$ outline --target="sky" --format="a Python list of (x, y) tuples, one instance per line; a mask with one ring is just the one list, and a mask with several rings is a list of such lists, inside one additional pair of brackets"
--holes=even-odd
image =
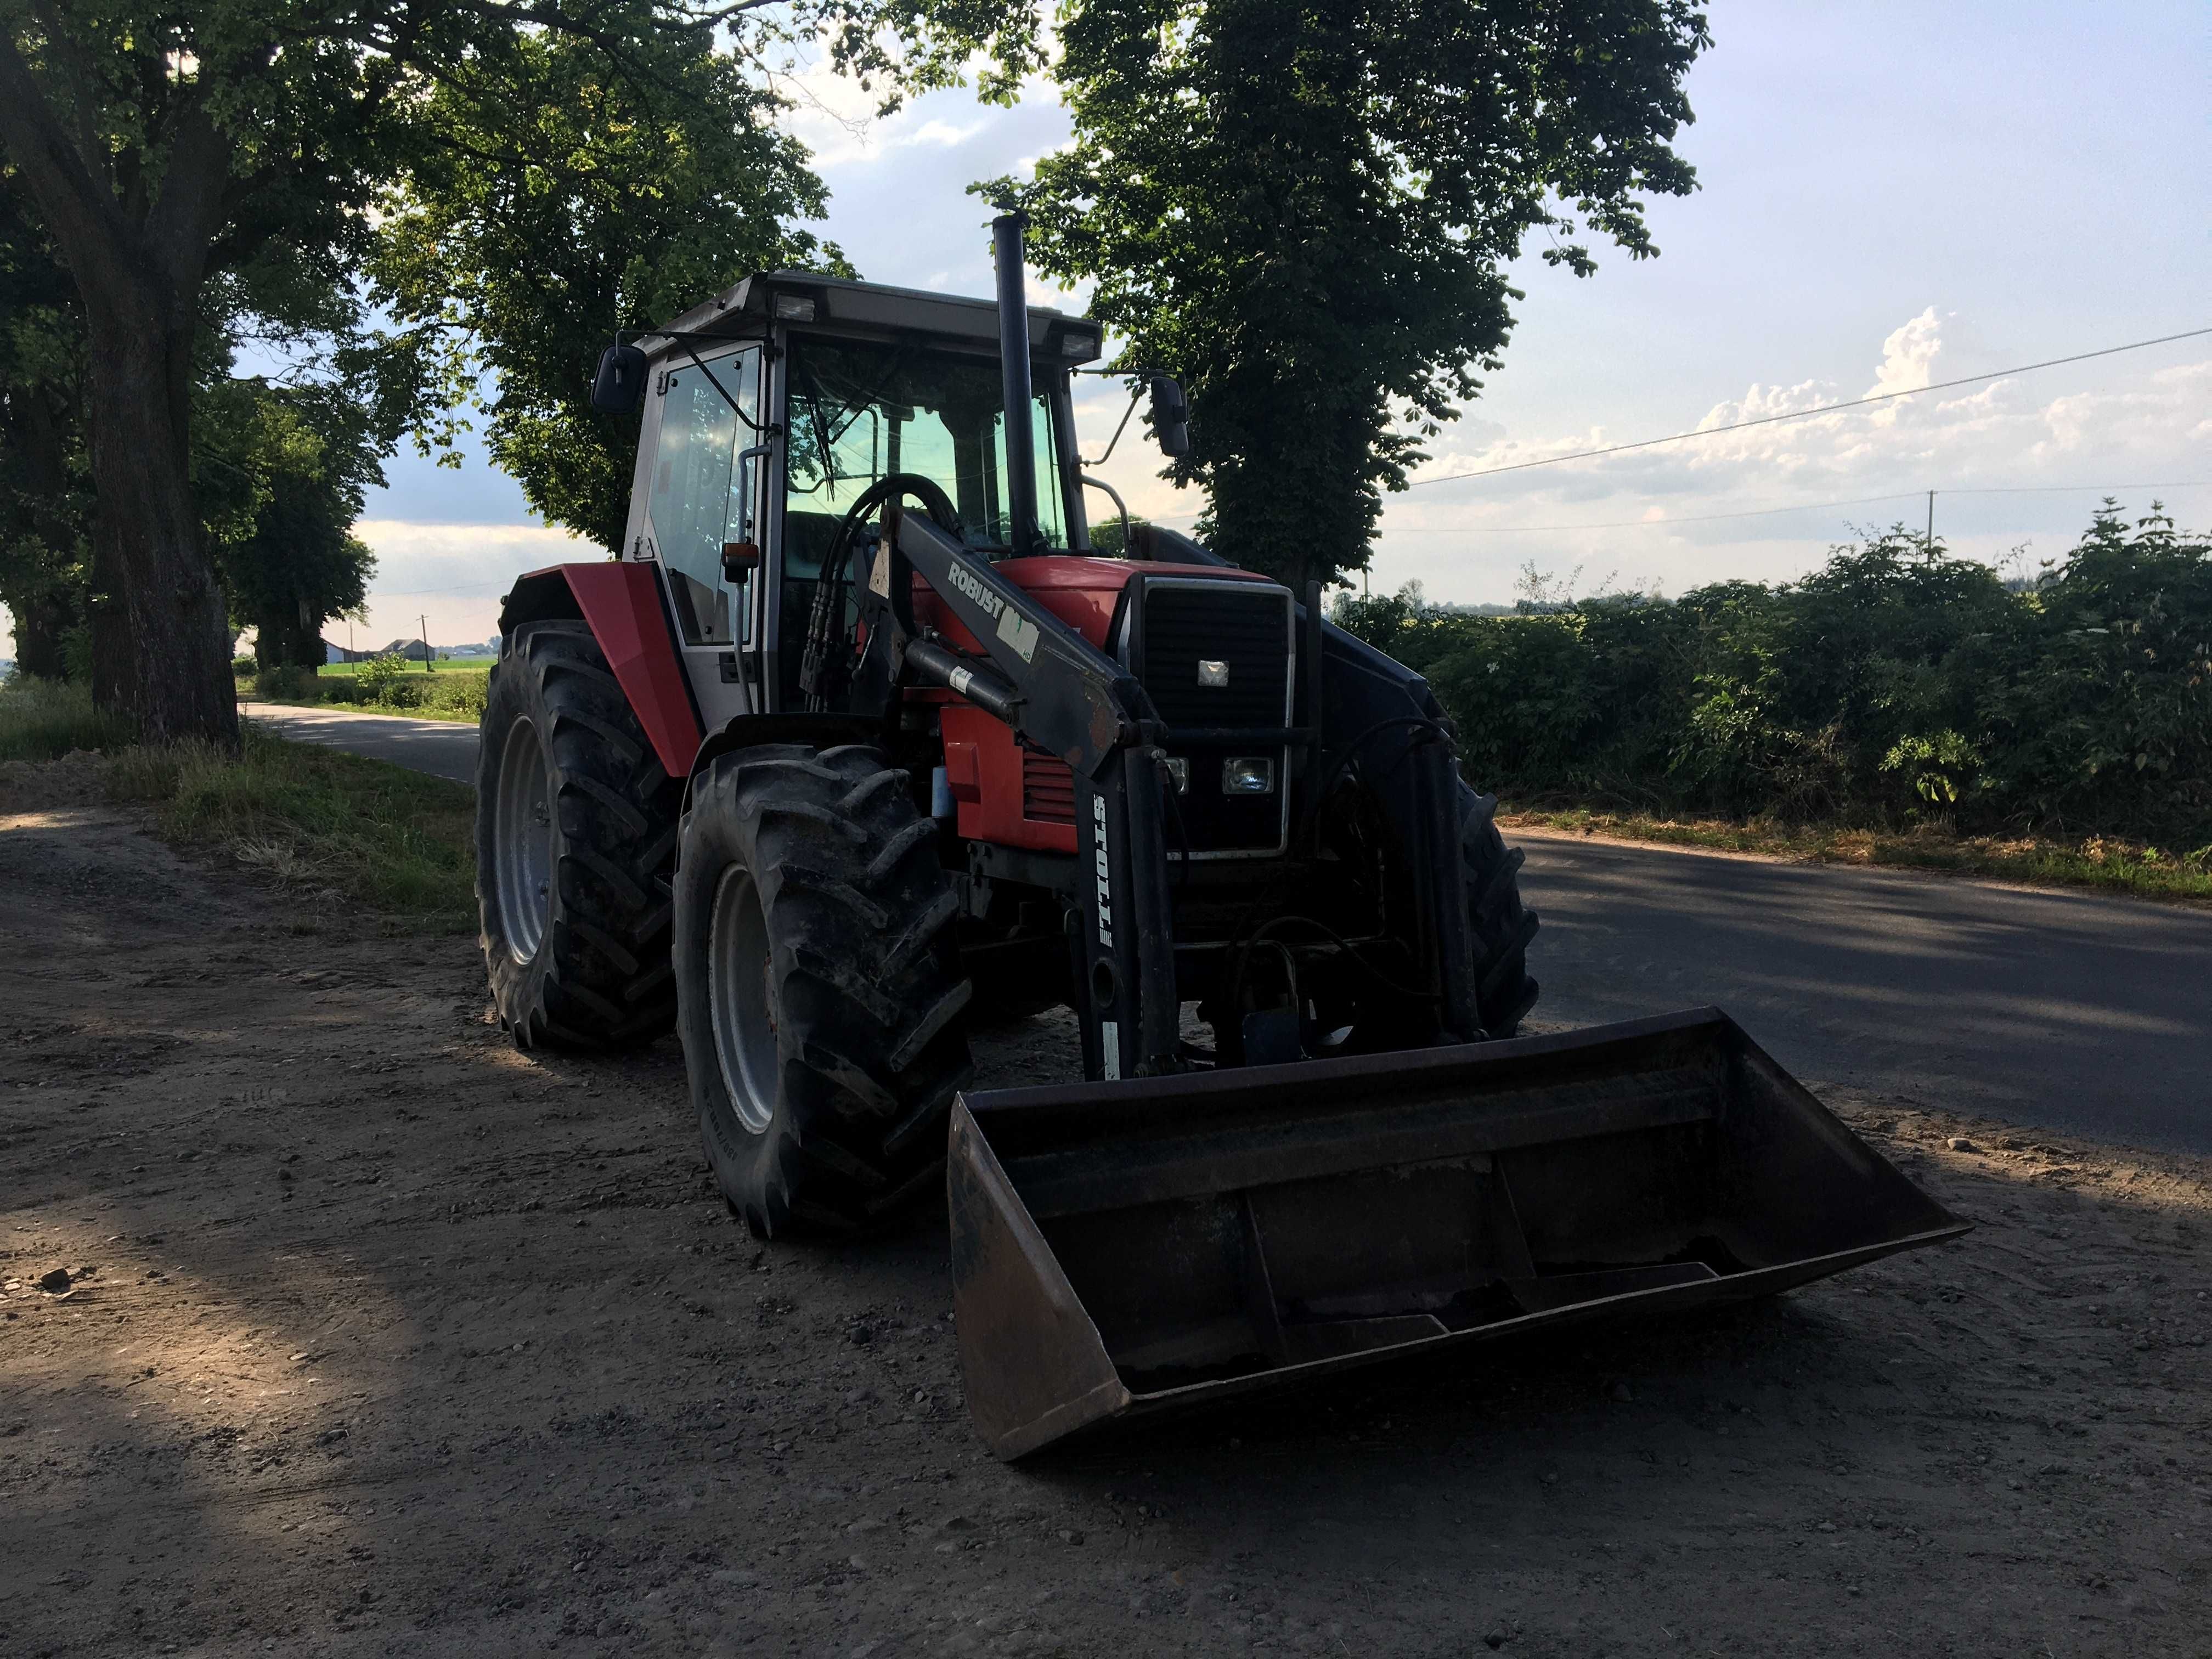
[[(1720, 0), (1710, 8), (1715, 42), (1687, 82), (1697, 119), (1677, 140), (1701, 188), (1650, 206), (1660, 258), (1636, 263), (1599, 248), (1599, 273), (1580, 280), (1526, 258), (1505, 365), (1439, 440), (1417, 480), (1721, 425), (2212, 326), (2212, 20), (2202, 0), (2104, 5), (1859, 3), (1845, 8)], [(1510, 601), (1528, 565), (1583, 592), (1609, 586), (1677, 594), (1721, 579), (1794, 580), (1860, 529), (1927, 520), (1954, 550), (2002, 565), (2063, 556), (2105, 493), (2139, 514), (2159, 496), (2186, 527), (2212, 527), (2212, 336), (1850, 410), (1601, 459), (1417, 486), (1389, 500), (1370, 580), (1377, 592), (1418, 580), (1433, 600)], [(1041, 84), (1011, 111), (948, 90), (874, 123), (866, 98), (824, 72), (793, 77), (792, 122), (831, 191), (825, 233), (869, 279), (975, 295), (992, 292), (986, 210), (964, 186), (1028, 165), (1068, 138), (1068, 119)], [(439, 644), (488, 639), (514, 573), (599, 552), (532, 520), (516, 486), (474, 451), (459, 472), (396, 455), (358, 530), (380, 556), (362, 644), (417, 632), (421, 615)], [(1202, 503), (1158, 480), (1158, 455), (1129, 437), (1099, 474), (1148, 517), (1188, 524)], [(1127, 399), (1115, 383), (1091, 380), (1078, 412), (1086, 454), (1097, 454)], [(1080, 304), (1053, 293), (1032, 276), (1033, 302)]]

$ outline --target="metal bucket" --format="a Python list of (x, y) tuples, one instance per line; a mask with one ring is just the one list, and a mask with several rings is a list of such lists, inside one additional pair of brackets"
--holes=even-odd
[(948, 1178), (957, 1335), (970, 1413), (994, 1452), (1012, 1460), (1099, 1421), (1196, 1405), (1386, 1360), (1578, 1321), (1745, 1301), (1969, 1230), (1842, 1124), (1719, 1011), (1707, 1009), (1548, 1036), (1291, 1065), (962, 1096), (952, 1113)]

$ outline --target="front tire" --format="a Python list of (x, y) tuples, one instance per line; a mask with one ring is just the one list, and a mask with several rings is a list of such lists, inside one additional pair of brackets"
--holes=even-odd
[(1526, 857), (1520, 848), (1507, 848), (1495, 821), (1497, 799), (1462, 784), (1461, 790), (1461, 854), (1468, 916), (1468, 925), (1480, 1020), (1488, 1038), (1511, 1037), (1539, 997), (1539, 984), (1527, 971), (1527, 949), (1540, 927), (1536, 913), (1524, 907), (1516, 878)]
[(477, 835), (480, 937), (498, 1018), (520, 1047), (592, 1050), (633, 1047), (665, 1033), (676, 1018), (665, 877), (674, 847), (681, 787), (664, 771), (586, 623), (559, 619), (524, 626), (491, 676), (479, 732)]
[(697, 776), (681, 829), (674, 924), (679, 1030), (708, 1159), (720, 1190), (757, 1236), (858, 1232), (880, 1224), (942, 1180), (949, 1105), (970, 1066), (963, 1015), (971, 994), (956, 940), (957, 902), (937, 858), (934, 824), (915, 809), (908, 775), (869, 746), (749, 748), (717, 757)]

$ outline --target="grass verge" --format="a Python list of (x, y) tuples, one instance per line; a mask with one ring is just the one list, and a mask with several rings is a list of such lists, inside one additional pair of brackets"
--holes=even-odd
[(2159, 898), (2212, 902), (2212, 845), (2181, 854), (2148, 844), (2096, 836), (2071, 842), (2033, 836), (1961, 836), (1936, 825), (1897, 830), (1752, 820), (1683, 819), (1591, 809), (1523, 806), (1503, 801), (1498, 819), (1504, 828), (1538, 829), (1761, 855), (1800, 861), (1913, 869), (1990, 877), (2034, 884), (2100, 889)]
[[(315, 675), (302, 668), (289, 667), (237, 677), (235, 683), (240, 699), (306, 707), (358, 708), (361, 711), (473, 724), (480, 718), (488, 692), (489, 663), (443, 665), (435, 673), (400, 674), (391, 678), (367, 680), (356, 673)], [(343, 665), (357, 670), (369, 665)]]
[(47, 762), (75, 750), (105, 751), (129, 744), (132, 733), (127, 721), (94, 710), (88, 693), (79, 689), (17, 675), (0, 683), (0, 762)]
[[(120, 723), (96, 714), (82, 689), (11, 681), (0, 687), (0, 759), (38, 764), (88, 750), (100, 755), (100, 784), (108, 799), (144, 806), (162, 838), (179, 846), (215, 853), (307, 898), (339, 898), (387, 914), (419, 931), (465, 933), (474, 929), (474, 793), (465, 786), (326, 749), (292, 742), (248, 726), (234, 757), (203, 743), (152, 747), (131, 744)], [(12, 779), (18, 793), (37, 796), (36, 776)]]
[[(400, 705), (347, 698), (323, 698), (312, 695), (264, 695), (249, 680), (240, 680), (236, 689), (240, 701), (285, 706), (334, 709), (342, 712), (433, 720), (468, 725), (477, 725), (481, 715), (481, 697), (471, 706), (464, 695), (455, 702), (433, 702), (420, 705)], [(477, 690), (480, 694), (483, 682), (477, 681)]]

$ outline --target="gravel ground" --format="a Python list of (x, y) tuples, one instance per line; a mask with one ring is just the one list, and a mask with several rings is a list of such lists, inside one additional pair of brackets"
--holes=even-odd
[[(1611, 1330), (1083, 1443), (1012, 1468), (983, 1455), (963, 1419), (939, 1212), (892, 1240), (847, 1249), (757, 1244), (708, 1194), (672, 1041), (620, 1062), (517, 1054), (490, 1024), (471, 942), (404, 938), (172, 854), (108, 809), (88, 805), (0, 818), (0, 1653), (830, 1654), (1829, 1655), (2206, 1654), (2212, 1524), (2212, 1231), (2207, 1164), (1932, 1114), (1910, 1100), (1814, 1087), (1978, 1231), (1758, 1308), (1676, 1328)], [(1072, 1031), (1047, 1018), (978, 1036), (982, 1082), (1069, 1076)]]

